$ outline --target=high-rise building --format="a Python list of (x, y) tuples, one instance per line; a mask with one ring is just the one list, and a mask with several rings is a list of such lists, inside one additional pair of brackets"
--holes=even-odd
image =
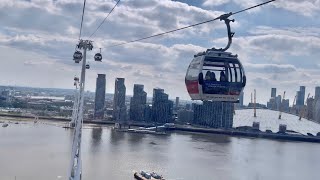
[(315, 95), (313, 107), (313, 120), (318, 121), (316, 122), (320, 122), (320, 87), (318, 86), (319, 87), (315, 87)]
[(318, 86), (319, 87), (315, 87), (315, 98), (313, 99), (317, 100), (320, 99), (320, 87)]
[(274, 97), (270, 98), (269, 102), (267, 102), (267, 108), (269, 109), (276, 110), (277, 108), (276, 99), (277, 98)]
[(243, 90), (240, 94), (239, 99), (239, 103), (235, 103), (234, 105), (236, 110), (237, 109), (242, 109), (244, 106), (244, 101), (243, 103), (244, 99), (244, 94)]
[(281, 111), (285, 112), (289, 112), (290, 111), (289, 106), (289, 99), (284, 99), (282, 100)]
[(9, 90), (3, 90), (0, 95), (1, 99), (4, 99), (6, 103), (10, 103), (11, 101), (11, 91)]
[(191, 110), (191, 104), (186, 104), (185, 109), (187, 110)]
[(297, 97), (296, 104), (299, 106), (303, 106), (305, 103), (304, 104), (305, 100), (305, 86), (300, 86), (300, 89), (297, 93)]
[(304, 103), (305, 97), (305, 91), (306, 87), (304, 86), (300, 86), (300, 90), (302, 93), (302, 97)]
[(277, 89), (275, 88), (271, 88), (271, 97), (267, 103), (267, 108), (270, 109), (274, 110), (278, 110), (279, 106), (281, 102), (281, 98), (280, 97), (280, 102), (277, 96), (276, 97), (276, 93)]
[(271, 88), (271, 97), (274, 97), (275, 99), (276, 95), (276, 88)]
[(313, 119), (318, 122), (320, 122), (320, 99), (316, 99), (318, 100), (315, 100), (314, 104)]
[(315, 103), (314, 98), (308, 98), (307, 101), (306, 114), (305, 112), (304, 117), (306, 117), (308, 119), (314, 119), (314, 113), (315, 105), (314, 107)]
[(301, 95), (301, 91), (297, 91), (296, 94), (296, 106), (301, 106), (301, 100), (300, 99)]
[(98, 74), (98, 76), (96, 82), (95, 100), (94, 117), (94, 118), (98, 119), (102, 119), (104, 116), (104, 112), (105, 98), (106, 80), (106, 75), (104, 74)]
[(123, 78), (116, 78), (115, 83), (115, 89), (113, 105), (113, 118), (117, 121), (123, 122), (126, 121), (126, 116), (127, 114), (125, 102), (126, 88), (124, 83), (125, 79)]
[(193, 104), (193, 109), (194, 113), (193, 124), (199, 124), (197, 125), (207, 126), (215, 128), (232, 128), (233, 124), (234, 107), (233, 103), (225, 102), (216, 102), (204, 101), (202, 105), (200, 104)]
[(275, 99), (276, 106), (276, 110), (280, 110), (281, 102), (282, 102), (281, 99), (282, 101), (281, 95), (278, 95)]
[(152, 106), (150, 105), (145, 105), (144, 112), (144, 121), (147, 122), (152, 122)]
[(178, 109), (179, 105), (179, 97), (176, 97), (175, 104), (175, 108)]
[(244, 93), (243, 90), (240, 94), (239, 101), (239, 106), (242, 107), (244, 106)]
[(146, 104), (147, 98), (147, 94), (144, 90), (144, 85), (136, 84), (134, 84), (133, 95), (133, 96), (130, 101), (130, 120), (137, 121), (144, 121), (144, 111)]
[(194, 113), (192, 110), (180, 109), (177, 114), (178, 117), (178, 121), (183, 122), (192, 123), (193, 119)]
[(169, 100), (168, 99), (168, 94), (164, 93), (164, 90), (162, 89), (157, 88), (153, 90), (153, 94), (152, 111), (152, 118), (154, 122), (161, 123), (167, 123), (172, 121), (173, 109), (173, 102)]

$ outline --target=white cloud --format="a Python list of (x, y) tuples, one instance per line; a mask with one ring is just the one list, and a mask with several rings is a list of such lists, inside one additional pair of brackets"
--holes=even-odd
[[(233, 38), (233, 43), (231, 47), (231, 51), (240, 55), (241, 59), (245, 62), (253, 62), (260, 61), (264, 60), (270, 62), (275, 62), (280, 63), (284, 61), (288, 61), (288, 58), (293, 57), (291, 56), (299, 57), (303, 59), (307, 57), (312, 61), (309, 57), (314, 58), (320, 55), (320, 28), (297, 27), (295, 28), (281, 28), (263, 27), (259, 26), (250, 30), (249, 29), (249, 34), (245, 36), (237, 36)], [(218, 47), (223, 46), (227, 41), (226, 37), (212, 41)], [(319, 63), (319, 58), (313, 59), (314, 63)]]
[[(94, 91), (96, 73), (107, 73), (107, 91), (113, 93), (114, 77), (126, 77), (127, 93), (131, 95), (134, 82), (144, 84), (150, 96), (154, 87), (162, 87), (169, 93), (170, 97), (179, 96), (183, 98), (188, 98), (184, 83), (185, 72), (194, 54), (205, 50), (211, 46), (210, 40), (214, 39), (213, 45), (225, 45), (226, 38), (216, 38), (225, 36), (225, 27), (224, 23), (207, 24), (161, 37), (113, 48), (106, 48), (110, 45), (134, 39), (214, 18), (224, 13), (220, 11), (211, 11), (179, 2), (166, 0), (130, 0), (122, 1), (96, 34), (93, 39), (95, 48), (92, 52), (88, 52), (88, 58), (91, 68), (88, 72), (87, 88)], [(83, 0), (62, 0), (56, 1), (46, 0), (18, 1), (1, 0), (0, 5), (0, 44), (6, 48), (5, 53), (16, 56), (4, 56), (0, 58), (13, 60), (4, 64), (7, 68), (1, 75), (9, 74), (8, 82), (15, 82), (24, 85), (51, 87), (65, 87), (72, 88), (72, 77), (79, 72), (80, 65), (75, 65), (71, 59), (78, 36)], [(257, 88), (261, 94), (269, 94), (270, 85), (284, 89), (290, 88), (293, 92), (300, 83), (311, 87), (317, 85), (319, 77), (319, 72), (307, 67), (300, 67), (307, 62), (291, 62), (291, 57), (306, 58), (316, 67), (320, 64), (319, 59), (320, 29), (312, 24), (302, 25), (292, 19), (293, 27), (272, 27), (236, 24), (237, 30), (246, 29), (236, 33), (231, 51), (238, 54), (245, 67), (248, 78), (248, 85), (245, 90), (250, 92), (253, 88)], [(91, 34), (116, 2), (112, 0), (99, 0), (95, 1), (88, 1), (84, 22), (83, 34), (85, 37)], [(273, 6), (278, 8), (296, 12), (305, 16), (318, 14), (318, 1), (295, 1), (277, 1)], [(240, 1), (223, 0), (213, 1), (208, 0), (203, 2), (203, 6), (210, 7), (232, 3), (245, 7), (261, 2), (260, 0)], [(103, 63), (94, 62), (92, 56), (102, 47)], [(12, 72), (18, 71), (23, 74), (18, 79)], [(276, 9), (270, 7), (271, 11)]]
[[(269, 4), (274, 7), (283, 9), (300, 14), (304, 16), (311, 16), (315, 15), (320, 12), (320, 1), (318, 0), (278, 0), (271, 3)], [(243, 8), (245, 8), (253, 6), (267, 1), (259, 0), (205, 0), (202, 6), (207, 7), (213, 7), (223, 5), (229, 3), (233, 3)], [(248, 13), (253, 12), (259, 11), (261, 8), (258, 8), (248, 11)]]
[(30, 60), (26, 60), (28, 61), (24, 61), (24, 65), (29, 66), (38, 66), (49, 65), (53, 65), (53, 63), (49, 61), (40, 61)]
[(305, 16), (310, 16), (315, 15), (315, 14), (320, 12), (320, 1), (318, 0), (289, 0), (291, 1), (283, 0), (279, 0), (272, 4), (278, 8), (282, 8), (290, 11), (298, 13)]
[[(207, 7), (213, 7), (223, 5), (230, 3), (233, 3), (242, 8), (247, 8), (253, 6), (254, 6), (263, 2), (262, 0), (205, 0), (202, 6)], [(249, 11), (247, 11), (248, 13), (260, 11), (260, 7), (256, 7), (258, 8), (252, 9)]]
[(288, 64), (257, 64), (248, 63), (244, 64), (247, 70), (250, 70), (248, 71), (252, 72), (268, 73), (269, 74), (274, 73), (281, 74), (286, 73), (293, 72), (297, 71), (296, 67), (294, 65)]
[(211, 7), (218, 6), (225, 4), (231, 1), (229, 0), (208, 0), (204, 1), (202, 5), (205, 6)]

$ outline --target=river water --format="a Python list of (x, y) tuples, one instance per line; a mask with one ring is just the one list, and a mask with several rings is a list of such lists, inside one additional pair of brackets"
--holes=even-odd
[[(168, 180), (262, 180), (279, 179), (284, 180), (319, 179), (320, 155), (320, 145), (312, 143), (276, 141), (272, 140), (231, 137), (222, 135), (186, 133), (175, 132), (167, 136), (159, 136), (144, 134), (132, 134), (120, 132), (115, 132), (108, 126), (101, 127), (86, 125), (83, 130), (82, 152), (83, 172), (83, 179), (98, 180), (106, 179), (115, 180), (133, 180), (133, 171), (138, 170), (155, 171), (162, 175)], [(44, 180), (67, 179), (70, 162), (72, 131), (61, 128), (61, 124), (54, 123), (42, 123), (25, 122), (18, 124), (11, 123), (7, 128), (0, 127), (0, 180)]]

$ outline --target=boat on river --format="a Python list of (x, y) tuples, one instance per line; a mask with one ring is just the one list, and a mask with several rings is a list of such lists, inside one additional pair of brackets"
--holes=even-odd
[(127, 132), (136, 133), (148, 134), (161, 135), (166, 135), (167, 133), (162, 131), (158, 131), (148, 130), (143, 128), (140, 128), (136, 129), (128, 129)]
[(140, 180), (165, 180), (162, 176), (154, 172), (150, 173), (143, 171), (139, 171), (141, 172), (135, 172), (134, 175), (135, 179)]

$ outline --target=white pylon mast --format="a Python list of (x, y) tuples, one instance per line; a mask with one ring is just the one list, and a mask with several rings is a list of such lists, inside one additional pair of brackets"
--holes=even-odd
[(79, 80), (75, 80), (75, 83), (74, 84), (76, 89), (75, 90), (75, 98), (73, 106), (72, 117), (70, 124), (70, 128), (74, 128), (75, 126), (75, 122), (77, 118), (79, 106), (79, 100), (80, 96), (79, 98), (80, 95), (78, 87), (79, 83)]
[(86, 61), (86, 54), (87, 50), (92, 50), (93, 46), (91, 41), (87, 40), (80, 40), (78, 45), (79, 49), (83, 49), (83, 59), (81, 75), (80, 84), (79, 83), (80, 91), (79, 98), (75, 109), (76, 109), (75, 113), (76, 113), (74, 121), (74, 125), (73, 140), (71, 158), (71, 165), (69, 175), (69, 180), (81, 180), (82, 169), (81, 154), (81, 139), (82, 131), (83, 117), (84, 95), (85, 83)]

